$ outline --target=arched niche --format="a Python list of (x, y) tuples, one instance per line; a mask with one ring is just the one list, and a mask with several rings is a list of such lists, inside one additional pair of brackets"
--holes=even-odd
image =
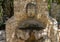
[(37, 8), (36, 4), (32, 3), (28, 3), (26, 6), (26, 13), (28, 16), (29, 17), (34, 17), (37, 13)]

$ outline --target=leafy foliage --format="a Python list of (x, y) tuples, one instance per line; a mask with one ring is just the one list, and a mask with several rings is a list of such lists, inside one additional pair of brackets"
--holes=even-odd
[(13, 9), (13, 0), (0, 0), (0, 26), (4, 24), (5, 21), (6, 23), (6, 19), (7, 20), (14, 14)]
[(3, 14), (2, 3), (3, 0), (0, 0), (0, 27), (3, 23), (3, 16), (2, 18)]
[(60, 0), (57, 0), (57, 4), (60, 4)]

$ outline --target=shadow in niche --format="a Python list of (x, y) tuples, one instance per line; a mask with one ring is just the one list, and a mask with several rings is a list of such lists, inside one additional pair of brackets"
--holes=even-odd
[(42, 30), (45, 28), (39, 26), (36, 24), (30, 24), (29, 26), (25, 27), (21, 27), (18, 29), (23, 30), (39, 30), (37, 31)]
[(0, 26), (0, 30), (5, 30), (5, 24), (3, 24)]

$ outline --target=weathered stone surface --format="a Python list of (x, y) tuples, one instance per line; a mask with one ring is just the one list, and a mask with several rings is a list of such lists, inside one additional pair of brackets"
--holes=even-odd
[[(47, 2), (48, 0), (14, 0), (14, 16), (11, 17), (10, 19), (6, 22), (6, 42), (25, 42), (25, 39), (21, 39), (22, 38), (28, 37), (25, 35), (26, 33), (23, 31), (22, 30), (19, 30), (19, 33), (18, 33), (18, 29), (20, 25), (22, 25), (22, 23), (24, 23), (25, 21), (27, 21), (27, 20), (33, 20), (39, 22), (39, 24), (44, 25), (41, 28), (44, 27), (45, 29), (42, 30), (43, 31), (41, 34), (41, 35), (40, 34), (41, 31), (35, 31), (35, 33), (38, 32), (38, 35), (35, 35), (35, 36), (38, 36), (39, 35), (39, 36), (42, 36), (44, 38), (45, 37), (46, 38), (47, 35), (47, 38), (49, 38), (48, 40), (51, 38), (52, 42), (57, 42), (56, 34), (57, 34), (57, 21), (53, 18), (50, 17), (48, 13), (48, 2)], [(21, 36), (21, 38), (17, 38), (16, 35), (19, 34), (19, 36), (18, 37)], [(21, 34), (20, 33), (22, 33), (22, 34), (25, 33), (24, 35), (24, 37), (23, 37), (23, 35), (21, 36)], [(50, 41), (47, 41), (47, 40), (43, 42), (50, 42)], [(39, 39), (38, 42), (41, 42), (39, 37)], [(36, 12), (35, 16), (34, 14)], [(34, 24), (31, 22), (31, 24)], [(54, 38), (52, 38), (53, 36)], [(31, 8), (31, 7), (33, 7)], [(35, 10), (36, 9), (36, 11)], [(32, 15), (34, 15), (32, 16)], [(46, 32), (44, 33), (44, 32)], [(55, 39), (53, 40), (53, 39)], [(27, 7), (27, 8), (26, 7)], [(36, 8), (35, 7), (36, 7)], [(27, 12), (26, 12), (27, 11)], [(28, 22), (27, 23), (28, 23)], [(56, 23), (55, 22), (56, 22)], [(56, 27), (56, 28), (55, 27)], [(52, 32), (52, 33), (51, 33)], [(53, 33), (54, 33), (54, 34)], [(28, 35), (28, 34), (27, 34)], [(53, 35), (52, 34), (53, 34)], [(31, 38), (30, 39), (31, 39)], [(42, 39), (43, 40), (43, 39)]]
[(4, 30), (0, 30), (0, 42), (5, 42), (6, 36), (5, 38), (6, 34), (5, 36), (5, 31)]

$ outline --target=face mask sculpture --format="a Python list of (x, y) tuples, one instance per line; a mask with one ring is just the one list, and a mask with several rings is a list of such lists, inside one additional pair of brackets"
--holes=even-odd
[[(58, 42), (57, 37), (57, 21), (49, 16), (48, 13), (48, 11), (47, 0), (14, 0), (14, 16), (11, 17), (6, 23), (6, 39), (7, 37), (6, 42)], [(53, 39), (53, 37), (54, 37), (54, 38)]]

